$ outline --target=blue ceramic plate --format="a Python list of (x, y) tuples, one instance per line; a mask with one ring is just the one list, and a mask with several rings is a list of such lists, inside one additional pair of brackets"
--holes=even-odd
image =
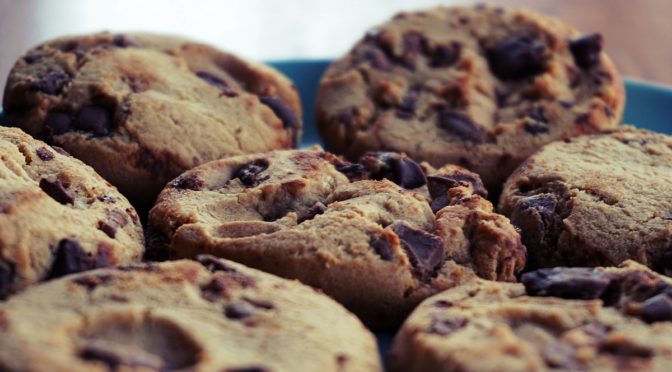
[[(640, 81), (627, 79), (625, 83), (627, 96), (626, 101), (626, 107), (623, 122), (645, 128), (665, 133), (672, 134), (672, 88)], [(300, 93), (303, 105), (304, 131), (302, 142), (304, 146), (321, 143), (314, 121), (315, 98), (319, 81), (329, 62), (328, 60), (292, 60), (274, 62), (270, 63), (292, 79)], [(377, 333), (381, 354), (385, 354), (389, 347), (393, 337), (393, 333)], [(0, 108), (0, 123), (5, 124), (2, 120), (2, 112)]]

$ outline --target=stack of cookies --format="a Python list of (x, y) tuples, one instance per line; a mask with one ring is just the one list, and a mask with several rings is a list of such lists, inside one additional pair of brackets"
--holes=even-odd
[(397, 332), (385, 366), (391, 371), (516, 370), (664, 370), (672, 361), (672, 267), (672, 137), (620, 125), (625, 90), (599, 34), (584, 35), (560, 21), (533, 12), (478, 5), (402, 13), (366, 34), (345, 56), (332, 63), (320, 81), (316, 110), (317, 126), (327, 149), (300, 141), (303, 129), (300, 99), (291, 81), (274, 69), (192, 41), (150, 34), (100, 34), (56, 39), (31, 49), (17, 61), (6, 83), (0, 144), (0, 370), (380, 371), (384, 368), (372, 331)]

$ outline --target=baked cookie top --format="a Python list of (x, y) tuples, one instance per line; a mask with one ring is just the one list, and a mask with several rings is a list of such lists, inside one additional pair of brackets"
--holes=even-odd
[(624, 107), (624, 88), (611, 60), (603, 51), (603, 38), (598, 34), (584, 35), (559, 20), (530, 11), (480, 5), (473, 7), (443, 7), (410, 13), (402, 13), (371, 31), (344, 56), (332, 64), (322, 78), (317, 101), (317, 117), (322, 136), (330, 150), (354, 158), (369, 150), (403, 151), (413, 158), (440, 166), (446, 163), (458, 164), (478, 173), (490, 191), (497, 190), (515, 167), (538, 148), (551, 141), (614, 127), (618, 124)]
[(666, 371), (672, 360), (672, 280), (631, 261), (627, 261), (617, 268), (550, 268), (524, 274), (521, 279), (523, 284), (500, 283), (480, 280), (451, 289), (428, 299), (420, 305), (405, 323), (396, 338), (388, 365), (391, 371), (428, 371), (457, 370), (617, 370)]
[(144, 240), (142, 228), (136, 211), (114, 187), (104, 180), (89, 167), (60, 149), (35, 140), (18, 129), (0, 127), (0, 299), (37, 282), (75, 272), (140, 260), (144, 251)]
[(209, 256), (198, 256), (198, 262), (187, 260), (157, 264), (152, 263), (129, 265), (73, 275), (34, 287), (0, 305), (0, 368), (4, 370), (57, 370), (80, 371), (137, 370), (165, 371), (174, 370), (215, 371), (288, 371), (313, 370), (336, 371), (380, 371), (381, 367), (374, 337), (359, 320), (328, 297), (294, 281), (286, 280), (233, 263)]
[(46, 42), (30, 50), (18, 60), (9, 75), (4, 97), (4, 108), (8, 124), (20, 127), (34, 136), (60, 146), (90, 165), (132, 199), (141, 200), (150, 205), (158, 193), (170, 179), (199, 164), (226, 156), (294, 147), (300, 139), (301, 127), (299, 97), (291, 82), (274, 69), (249, 62), (206, 45), (174, 37), (145, 34), (102, 34), (65, 37)]
[(518, 233), (506, 218), (493, 212), (493, 206), (483, 197), (486, 192), (477, 175), (454, 165), (436, 170), (425, 164), (421, 166), (403, 154), (391, 153), (368, 153), (355, 163), (350, 163), (317, 147), (304, 150), (288, 150), (228, 158), (208, 163), (186, 172), (169, 184), (160, 195), (149, 217), (149, 257), (156, 259), (191, 257), (204, 253), (216, 255), (320, 288), (357, 314), (369, 325), (376, 328), (396, 326), (412, 308), (424, 298), (476, 274), (488, 279), (515, 281), (515, 274), (524, 267), (525, 253)]
[(634, 128), (625, 129), (602, 135), (581, 137), (548, 145), (531, 157), (517, 169), (506, 183), (500, 202), (500, 208), (522, 231), (523, 240), (528, 248), (531, 267), (615, 265), (627, 259), (633, 259), (662, 272), (672, 273), (672, 197), (669, 192), (672, 185), (672, 137)]

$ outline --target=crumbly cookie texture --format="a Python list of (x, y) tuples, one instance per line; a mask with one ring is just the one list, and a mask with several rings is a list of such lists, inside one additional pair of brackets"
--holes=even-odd
[(522, 229), (523, 240), (529, 251), (530, 267), (615, 265), (627, 259), (635, 260), (664, 273), (672, 274), (672, 199), (669, 191), (672, 186), (672, 137), (648, 131), (626, 128), (608, 134), (581, 137), (548, 145), (531, 157), (514, 172), (507, 182), (500, 200), (500, 210)]
[(358, 319), (328, 297), (300, 283), (283, 279), (231, 262), (209, 256), (199, 256), (197, 261), (185, 260), (158, 264), (146, 263), (97, 270), (70, 276), (34, 287), (0, 305), (0, 370), (51, 371), (167, 371), (178, 370), (213, 371), (382, 371), (374, 337)]
[(37, 282), (76, 272), (140, 260), (144, 251), (144, 240), (142, 228), (136, 211), (116, 189), (97, 174), (90, 167), (71, 157), (63, 150), (33, 139), (18, 129), (0, 127), (0, 300)]
[(617, 268), (550, 268), (523, 274), (520, 284), (492, 282), (478, 279), (429, 298), (418, 307), (405, 323), (395, 339), (388, 365), (390, 371), (480, 371), (613, 370), (668, 371), (672, 360), (672, 281), (633, 261), (627, 261)]
[(437, 167), (447, 163), (459, 164), (479, 174), (490, 191), (496, 192), (509, 174), (525, 159), (545, 143), (618, 126), (624, 106), (624, 90), (620, 77), (609, 57), (602, 51), (603, 39), (599, 34), (583, 35), (556, 19), (530, 11), (486, 6), (470, 7), (444, 7), (411, 13), (402, 13), (371, 31), (343, 57), (332, 64), (322, 78), (317, 99), (317, 118), (320, 131), (329, 150), (355, 158), (367, 151), (401, 151), (418, 160), (428, 161)]
[(291, 82), (277, 71), (268, 67), (252, 63), (205, 45), (174, 37), (144, 34), (102, 34), (66, 37), (47, 42), (30, 50), (18, 60), (10, 73), (4, 95), (4, 107), (8, 124), (22, 128), (31, 135), (62, 147), (91, 166), (135, 202), (150, 205), (167, 182), (186, 170), (205, 162), (227, 156), (293, 147), (300, 140), (301, 128), (299, 96)]
[(423, 299), (443, 289), (454, 286), (476, 274), (488, 279), (512, 281), (525, 264), (525, 249), (518, 233), (506, 218), (493, 212), (493, 207), (483, 196), (487, 194), (477, 175), (457, 166), (447, 166), (437, 170), (426, 164), (420, 165), (403, 154), (391, 153), (368, 153), (355, 163), (350, 163), (317, 147), (305, 150), (288, 150), (234, 157), (211, 162), (184, 173), (168, 185), (160, 195), (149, 217), (149, 258), (156, 259), (193, 257), (202, 253), (213, 254), (320, 288), (359, 316), (372, 328), (386, 328), (398, 325), (412, 308)]

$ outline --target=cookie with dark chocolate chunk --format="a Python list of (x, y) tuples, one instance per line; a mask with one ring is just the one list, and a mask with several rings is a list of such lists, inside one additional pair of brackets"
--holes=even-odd
[(17, 129), (0, 127), (0, 300), (38, 282), (87, 270), (138, 261), (142, 258), (144, 250), (144, 236), (137, 214), (126, 198), (85, 164), (40, 141), (34, 139)]
[(166, 183), (184, 171), (205, 162), (227, 156), (295, 147), (299, 142), (302, 130), (301, 111), (298, 94), (290, 81), (273, 68), (243, 60), (234, 55), (192, 41), (158, 35), (103, 33), (55, 39), (35, 47), (18, 60), (9, 75), (4, 95), (5, 125), (17, 126), (37, 138), (62, 147), (74, 156), (88, 164), (138, 205), (149, 206)]
[(459, 164), (479, 174), (492, 194), (498, 194), (504, 180), (524, 159), (549, 142), (618, 126), (624, 106), (624, 89), (618, 73), (609, 57), (604, 52), (604, 40), (600, 34), (581, 35), (578, 31), (556, 19), (531, 11), (488, 6), (460, 6), (437, 8), (399, 14), (371, 31), (328, 68), (321, 81), (317, 101), (317, 116), (320, 132), (329, 150), (354, 159), (369, 151), (400, 151), (419, 161), (426, 161), (438, 167), (448, 163)]
[[(352, 162), (314, 147), (306, 150), (286, 150), (227, 158), (205, 164), (184, 173), (166, 187), (149, 213), (149, 257), (188, 258), (207, 252), (285, 277), (299, 280), (324, 291), (359, 316), (369, 326), (380, 329), (395, 327), (419, 301), (430, 295), (459, 284), (462, 280), (477, 275), (490, 280), (515, 281), (525, 262), (525, 251), (518, 233), (505, 217), (494, 213), (479, 176), (453, 164), (436, 170), (426, 164), (419, 164), (401, 152), (371, 152)], [(225, 310), (231, 318), (246, 318), (247, 307), (237, 305)], [(217, 282), (208, 287), (218, 293), (222, 286)]]

